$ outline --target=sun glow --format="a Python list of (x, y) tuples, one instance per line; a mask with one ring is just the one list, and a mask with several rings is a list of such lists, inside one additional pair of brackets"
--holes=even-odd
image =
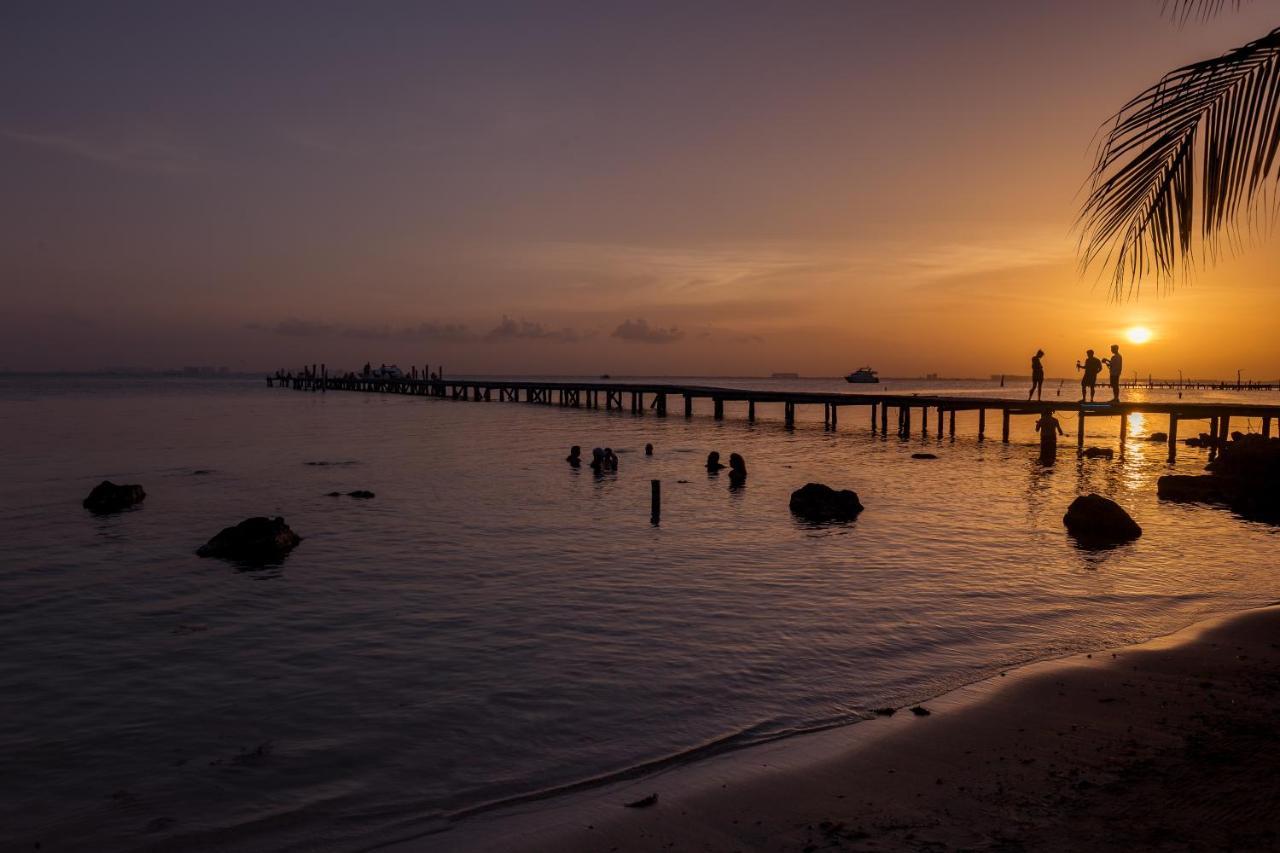
[(1129, 341), (1135, 344), (1143, 344), (1151, 340), (1153, 336), (1152, 332), (1149, 328), (1142, 326), (1135, 326), (1126, 330), (1126, 335)]

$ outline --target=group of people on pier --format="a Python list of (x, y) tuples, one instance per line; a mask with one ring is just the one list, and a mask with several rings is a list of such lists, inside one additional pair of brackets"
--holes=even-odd
[[(1123, 369), (1123, 359), (1118, 345), (1114, 344), (1110, 346), (1111, 356), (1100, 359), (1096, 357), (1094, 349), (1088, 349), (1083, 363), (1077, 359), (1076, 368), (1083, 371), (1081, 382), (1081, 403), (1094, 402), (1095, 398), (1097, 379), (1104, 365), (1108, 366), (1110, 385), (1113, 396), (1109, 403), (1120, 403), (1120, 386)], [(1045, 354), (1043, 350), (1039, 350), (1031, 357), (1032, 383), (1027, 399), (1041, 400), (1042, 389), (1044, 378), (1043, 358)]]

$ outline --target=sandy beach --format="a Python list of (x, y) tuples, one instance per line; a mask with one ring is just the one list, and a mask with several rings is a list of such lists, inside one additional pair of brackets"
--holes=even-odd
[(1280, 841), (1280, 781), (1274, 771), (1280, 756), (1280, 607), (1272, 606), (1198, 624), (1148, 643), (1025, 666), (865, 723), (783, 741), (634, 781), (458, 820), (450, 831), (397, 845), (396, 850), (655, 851), (1041, 849), (1273, 850)]

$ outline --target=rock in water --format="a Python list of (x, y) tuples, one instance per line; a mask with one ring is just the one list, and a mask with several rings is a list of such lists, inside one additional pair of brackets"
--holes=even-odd
[(282, 517), (269, 518), (255, 517), (246, 520), (233, 527), (225, 528), (197, 550), (197, 556), (260, 562), (280, 560), (302, 540), (289, 527)]
[(792, 493), (789, 504), (791, 512), (809, 521), (817, 522), (839, 520), (852, 520), (864, 509), (856, 493), (850, 490), (835, 490), (823, 484), (810, 483)]
[(1218, 477), (1207, 475), (1202, 476), (1190, 475), (1164, 475), (1157, 480), (1157, 491), (1159, 499), (1180, 502), (1229, 503), (1230, 488)]
[(1113, 449), (1109, 448), (1088, 447), (1083, 452), (1084, 457), (1089, 458), (1101, 458), (1112, 459), (1114, 455)]
[(1153, 432), (1147, 437), (1147, 441), (1157, 443), (1168, 443), (1168, 434), (1164, 432)]
[(1070, 534), (1087, 546), (1097, 546), (1104, 547), (1133, 540), (1142, 535), (1141, 527), (1114, 501), (1096, 494), (1076, 497), (1063, 517), (1063, 522)]
[(106, 513), (119, 511), (141, 502), (145, 499), (146, 495), (141, 485), (135, 484), (115, 484), (110, 481), (104, 480), (83, 500), (82, 505), (93, 512)]
[(920, 452), (918, 453), (913, 453), (911, 456), (912, 459), (923, 460), (933, 460), (939, 458), (936, 454), (925, 452)]
[(350, 497), (358, 499), (371, 499), (375, 497), (375, 493), (368, 490), (355, 490), (347, 493)]

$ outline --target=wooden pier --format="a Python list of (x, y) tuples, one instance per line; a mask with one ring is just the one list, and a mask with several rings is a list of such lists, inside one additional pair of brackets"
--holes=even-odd
[(782, 404), (785, 427), (794, 427), (798, 406), (822, 407), (824, 427), (837, 429), (843, 409), (858, 408), (873, 434), (929, 437), (931, 413), (935, 416), (935, 438), (956, 438), (956, 412), (977, 412), (977, 440), (986, 440), (988, 412), (1000, 416), (1000, 441), (1009, 442), (1012, 418), (1040, 415), (1046, 411), (1077, 415), (1077, 446), (1083, 449), (1086, 419), (1119, 418), (1120, 452), (1123, 456), (1129, 415), (1137, 414), (1167, 417), (1168, 462), (1175, 461), (1181, 423), (1205, 422), (1208, 429), (1196, 430), (1214, 437), (1209, 443), (1211, 456), (1231, 435), (1231, 419), (1259, 419), (1263, 435), (1270, 436), (1273, 420), (1280, 419), (1280, 404), (1165, 402), (1123, 402), (1116, 404), (1082, 404), (1072, 401), (1026, 401), (997, 397), (912, 395), (856, 392), (839, 393), (746, 389), (695, 385), (576, 381), (532, 381), (474, 378), (432, 379), (318, 376), (267, 377), (267, 385), (306, 391), (349, 391), (431, 397), (460, 401), (524, 403), (667, 416), (671, 399), (681, 401), (684, 418), (692, 417), (695, 399), (710, 400), (714, 419), (723, 420), (725, 402), (746, 402), (748, 421), (755, 421), (758, 404)]

